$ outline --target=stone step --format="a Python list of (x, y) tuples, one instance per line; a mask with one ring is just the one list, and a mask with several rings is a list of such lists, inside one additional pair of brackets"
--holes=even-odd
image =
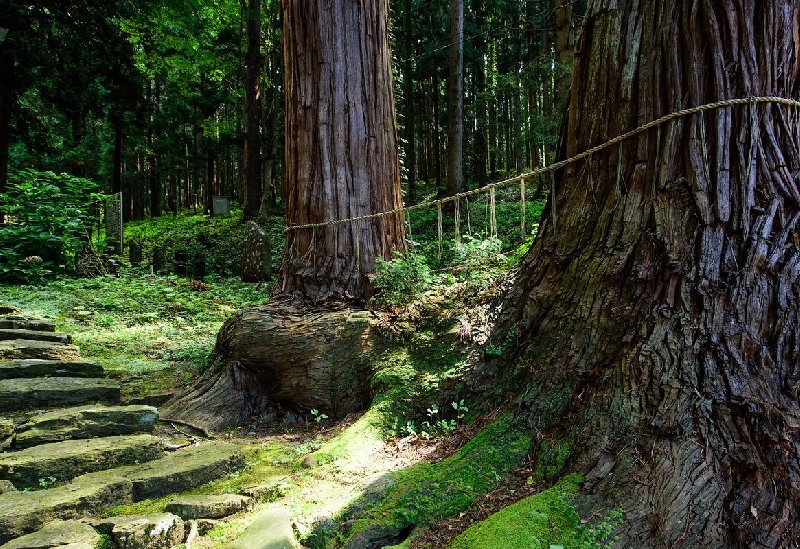
[(55, 332), (55, 324), (51, 322), (30, 319), (18, 316), (8, 316), (4, 318), (0, 318), (0, 329), (19, 329), (34, 330), (44, 332)]
[(162, 459), (142, 464), (120, 468), (117, 472), (132, 481), (133, 501), (157, 498), (190, 490), (244, 467), (244, 457), (237, 446), (219, 441), (208, 441), (195, 446), (178, 451)]
[(36, 488), (43, 483), (65, 482), (83, 474), (115, 468), (122, 466), (143, 463), (161, 458), (164, 452), (161, 440), (157, 437), (147, 434), (139, 435), (117, 436), (79, 440), (71, 440), (43, 445), (14, 452), (0, 453), (0, 479), (10, 480), (17, 489)]
[(86, 405), (56, 410), (35, 415), (14, 428), (12, 448), (22, 449), (44, 444), (74, 439), (82, 439), (135, 434), (152, 432), (159, 415), (157, 409), (151, 406), (137, 405), (121, 406)]
[(113, 404), (119, 403), (120, 397), (120, 386), (117, 381), (100, 378), (87, 378), (56, 377), (52, 378), (10, 379), (0, 380), (0, 412), (15, 411), (35, 407), (51, 407), (75, 405), (98, 401)]
[(225, 442), (210, 441), (174, 453), (157, 461), (79, 476), (68, 484), (34, 492), (14, 491), (0, 494), (0, 544), (20, 536), (36, 531), (49, 522), (59, 519), (65, 520), (89, 516), (97, 516), (111, 507), (149, 498), (155, 498), (192, 489), (240, 468), (244, 465), (244, 457), (237, 446)]
[(223, 494), (221, 495), (191, 495), (175, 498), (167, 504), (166, 511), (174, 514), (185, 520), (199, 519), (204, 518), (217, 519), (226, 517), (252, 507), (253, 499), (249, 497), (236, 494)]
[(72, 338), (71, 334), (30, 330), (28, 329), (4, 329), (0, 328), (0, 341), (15, 340), (21, 340), (44, 341), (63, 343), (67, 344), (72, 343)]
[(112, 517), (93, 521), (96, 530), (111, 537), (115, 546), (124, 549), (166, 549), (179, 546), (186, 537), (186, 529), (183, 519), (171, 513), (159, 513), (159, 514)]
[(61, 547), (71, 549), (95, 549), (100, 541), (100, 536), (94, 528), (88, 524), (74, 520), (67, 521), (54, 521), (45, 525), (41, 530), (21, 537), (2, 545), (0, 549), (49, 549)]
[(39, 530), (47, 523), (57, 520), (68, 520), (98, 514), (116, 505), (131, 503), (131, 482), (123, 477), (111, 477), (107, 475), (101, 480), (89, 475), (84, 475), (69, 484), (45, 490), (29, 492), (8, 492), (0, 495), (0, 544), (19, 537)]
[(100, 378), (105, 377), (106, 373), (102, 366), (93, 362), (33, 359), (13, 359), (15, 360), (0, 361), (0, 379), (32, 378), (39, 377), (69, 377)]
[(47, 341), (42, 341), (19, 339), (12, 340), (0, 340), (0, 360), (11, 359), (38, 359), (57, 360), (76, 361), (80, 360), (80, 352), (78, 346), (70, 344)]

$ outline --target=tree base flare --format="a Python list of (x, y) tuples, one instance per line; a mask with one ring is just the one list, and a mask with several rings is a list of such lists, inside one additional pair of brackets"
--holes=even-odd
[(264, 306), (247, 308), (226, 321), (218, 335), (214, 353), (215, 369), (196, 386), (167, 405), (163, 411), (164, 415), (191, 422), (212, 431), (249, 422), (255, 416), (264, 419), (278, 418), (292, 412), (316, 410), (334, 419), (367, 408), (372, 398), (370, 387), (372, 372), (370, 357), (376, 349), (377, 336), (370, 323), (370, 312), (343, 307), (337, 309), (313, 307), (289, 300), (275, 300)]

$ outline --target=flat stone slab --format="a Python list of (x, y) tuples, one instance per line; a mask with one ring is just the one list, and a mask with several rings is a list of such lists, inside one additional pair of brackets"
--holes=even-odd
[(244, 467), (244, 457), (239, 448), (235, 445), (219, 441), (207, 441), (186, 449), (181, 450), (159, 460), (149, 462), (145, 464), (120, 468), (117, 473), (131, 480), (133, 484), (133, 501), (153, 499), (190, 490)]
[[(55, 324), (51, 322), (39, 320), (34, 320), (18, 316), (8, 316), (4, 318), (0, 318), (0, 329), (22, 329), (39, 331), (44, 332), (55, 332)], [(0, 313), (2, 313), (2, 307), (0, 307)]]
[(19, 359), (32, 358), (54, 360), (60, 360), (75, 361), (80, 360), (80, 352), (78, 346), (70, 344), (48, 341), (42, 341), (18, 339), (0, 341), (0, 359)]
[(100, 539), (100, 535), (89, 525), (80, 521), (70, 520), (68, 521), (55, 521), (47, 524), (39, 531), (25, 535), (1, 546), (0, 549), (49, 549), (54, 548), (77, 549), (95, 549)]
[(174, 514), (166, 513), (149, 515), (136, 515), (116, 517), (101, 519), (95, 522), (95, 526), (98, 530), (111, 536), (117, 549), (168, 549), (179, 545), (185, 540), (185, 525), (183, 520)]
[(51, 407), (75, 405), (99, 401), (109, 403), (118, 403), (120, 399), (120, 387), (119, 382), (113, 380), (98, 378), (85, 378), (57, 377), (55, 378), (10, 379), (0, 380), (0, 412), (20, 410), (32, 407)]
[(151, 406), (134, 405), (124, 406), (84, 405), (82, 406), (56, 410), (32, 416), (27, 422), (17, 426), (14, 430), (13, 448), (22, 449), (44, 444), (74, 439), (81, 439), (147, 433), (154, 429), (158, 416), (158, 410)]
[(244, 466), (244, 457), (237, 446), (223, 442), (211, 441), (177, 452), (159, 460), (142, 465), (133, 465), (79, 476), (70, 483), (44, 490), (29, 492), (20, 491), (0, 494), (0, 543), (40, 529), (45, 523), (58, 519), (73, 519), (91, 515), (96, 516), (111, 507), (190, 490)]
[(106, 373), (102, 366), (93, 362), (33, 359), (14, 359), (0, 362), (0, 379), (10, 379), (44, 377), (74, 377), (97, 378), (105, 377)]
[(39, 530), (47, 523), (59, 519), (74, 519), (94, 514), (98, 514), (114, 506), (131, 503), (132, 483), (125, 478), (104, 474), (100, 478), (97, 473), (79, 477), (69, 484), (39, 491), (28, 492), (20, 491), (0, 494), (0, 544), (21, 536)]
[(266, 510), (258, 515), (255, 520), (238, 539), (228, 545), (228, 549), (293, 549), (301, 547), (295, 538), (288, 511), (282, 508), (275, 507)]
[(253, 500), (246, 496), (231, 494), (221, 495), (198, 495), (184, 496), (174, 499), (167, 504), (166, 510), (186, 520), (204, 518), (216, 519), (226, 517), (246, 509), (253, 504)]
[(69, 344), (72, 343), (72, 336), (67, 333), (61, 333), (41, 331), (25, 329), (6, 329), (0, 328), (0, 341), (13, 340), (24, 340), (45, 341)]
[(40, 487), (40, 479), (51, 482), (63, 482), (89, 472), (102, 471), (116, 467), (151, 461), (163, 456), (162, 444), (159, 438), (151, 435), (118, 436), (81, 440), (71, 440), (38, 446), (34, 448), (0, 454), (0, 478), (9, 480), (19, 489)]

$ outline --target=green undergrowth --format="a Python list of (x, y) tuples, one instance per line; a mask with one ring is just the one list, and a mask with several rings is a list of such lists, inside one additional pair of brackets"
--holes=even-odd
[(396, 471), (373, 483), (374, 489), (369, 489), (341, 517), (347, 527), (345, 531), (317, 529), (303, 541), (307, 546), (315, 548), (345, 546), (357, 539), (366, 540), (383, 535), (400, 536), (414, 526), (429, 524), (464, 510), (480, 495), (488, 492), (497, 486), (515, 465), (521, 461), (530, 446), (530, 438), (511, 425), (511, 415), (504, 415), (493, 422), (452, 456), (438, 463), (421, 462), (408, 468)]
[[(244, 236), (245, 226), (242, 222), (242, 209), (234, 208), (229, 215), (211, 217), (182, 210), (177, 217), (167, 215), (142, 221), (130, 221), (125, 226), (126, 241), (137, 240), (141, 242), (145, 256), (152, 255), (154, 247), (161, 247), (165, 252), (165, 256), (168, 261), (174, 259), (177, 254), (182, 254), (190, 265), (197, 259), (203, 259), (206, 272), (220, 276), (238, 275), (240, 273), (241, 245)], [(273, 273), (278, 266), (285, 237), (283, 231), (284, 221), (282, 216), (272, 216), (256, 220), (265, 230), (271, 245)]]
[(243, 284), (234, 279), (210, 278), (207, 287), (198, 292), (189, 280), (173, 276), (154, 276), (144, 269), (122, 268), (119, 277), (105, 277), (93, 279), (77, 279), (65, 277), (44, 281), (37, 286), (0, 284), (0, 301), (19, 307), (26, 315), (55, 322), (57, 330), (72, 334), (84, 357), (96, 361), (109, 370), (124, 375), (140, 376), (143, 384), (158, 371), (175, 370), (178, 377), (163, 378), (164, 383), (178, 386), (209, 365), (209, 358), (219, 328), (224, 320), (242, 307), (264, 303), (269, 296), (259, 287)]

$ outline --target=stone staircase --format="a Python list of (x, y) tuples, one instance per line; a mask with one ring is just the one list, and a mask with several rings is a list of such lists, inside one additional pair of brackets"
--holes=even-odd
[(253, 504), (250, 498), (234, 495), (216, 500), (208, 496), (195, 503), (177, 500), (172, 512), (149, 516), (100, 518), (101, 514), (112, 507), (188, 491), (243, 467), (244, 458), (237, 446), (215, 440), (196, 439), (190, 444), (169, 444), (158, 427), (158, 410), (153, 406), (120, 402), (120, 383), (105, 377), (103, 367), (82, 359), (69, 334), (56, 333), (52, 323), (23, 318), (14, 309), (0, 305), (0, 484), (0, 549), (61, 547), (93, 549), (105, 533), (119, 549), (166, 548), (184, 543), (186, 537), (197, 534), (198, 521), (215, 519), (241, 510)]

